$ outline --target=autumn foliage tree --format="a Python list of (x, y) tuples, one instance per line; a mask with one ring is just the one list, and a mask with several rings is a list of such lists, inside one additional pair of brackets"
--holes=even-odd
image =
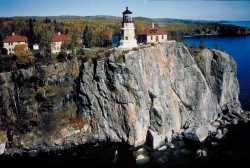
[(107, 47), (112, 45), (112, 37), (113, 31), (109, 28), (99, 28), (95, 31), (96, 33), (96, 37), (94, 42), (95, 46), (103, 47)]
[(14, 49), (15, 53), (16, 56), (19, 61), (24, 62), (29, 62), (32, 58), (32, 53), (31, 53), (29, 49), (28, 51), (28, 46), (24, 44), (20, 45), (16, 45)]

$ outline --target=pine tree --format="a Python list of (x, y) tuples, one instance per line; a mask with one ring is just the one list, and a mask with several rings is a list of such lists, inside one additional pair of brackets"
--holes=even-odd
[(34, 22), (32, 18), (30, 18), (29, 21), (29, 29), (28, 34), (29, 44), (30, 46), (35, 43), (36, 37), (35, 39), (34, 26), (33, 22)]
[(92, 37), (93, 33), (91, 29), (92, 28), (90, 28), (87, 26), (86, 26), (83, 33), (83, 44), (88, 48), (90, 48), (92, 45)]

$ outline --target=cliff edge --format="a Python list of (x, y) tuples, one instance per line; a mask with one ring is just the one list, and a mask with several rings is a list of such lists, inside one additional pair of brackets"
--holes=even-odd
[(125, 142), (135, 147), (150, 142), (154, 149), (167, 142), (171, 142), (174, 134), (180, 134), (193, 140), (203, 141), (211, 134), (222, 134), (219, 130), (229, 124), (236, 124), (240, 121), (247, 121), (248, 116), (242, 109), (238, 98), (239, 94), (239, 86), (236, 76), (236, 64), (232, 57), (227, 54), (217, 50), (192, 50), (183, 44), (174, 42), (138, 48), (130, 51), (110, 50), (110, 54), (98, 59), (92, 59), (85, 61), (74, 59), (70, 62), (60, 63), (54, 65), (42, 66), (0, 74), (0, 118), (1, 136), (5, 138), (0, 142), (5, 150), (0, 151), (8, 153), (25, 150), (41, 150), (51, 148), (64, 147), (70, 144), (76, 145), (94, 142)]

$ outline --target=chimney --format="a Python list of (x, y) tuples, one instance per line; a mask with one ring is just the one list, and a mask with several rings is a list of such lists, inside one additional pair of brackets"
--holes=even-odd
[(15, 36), (15, 32), (12, 32), (12, 36)]
[(153, 22), (152, 24), (152, 29), (156, 28), (155, 27), (155, 24)]

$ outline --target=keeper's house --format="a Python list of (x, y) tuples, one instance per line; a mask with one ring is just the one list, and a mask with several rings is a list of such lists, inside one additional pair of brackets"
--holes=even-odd
[(142, 32), (138, 34), (138, 42), (141, 43), (157, 43), (166, 42), (168, 39), (167, 33), (163, 31), (157, 26), (156, 27), (154, 23), (152, 23), (152, 27), (148, 28), (147, 28)]
[(6, 37), (3, 41), (3, 49), (4, 47), (7, 51), (7, 53), (8, 55), (15, 54), (15, 47), (18, 45), (23, 45), (27, 46), (27, 50), (28, 48), (27, 40), (28, 40), (26, 36), (17, 35), (14, 33), (12, 33), (12, 35)]
[(53, 35), (51, 38), (51, 53), (53, 54), (57, 54), (61, 52), (62, 50), (63, 43), (64, 44), (68, 44), (70, 42), (70, 38), (66, 35), (65, 35), (60, 32), (57, 32), (59, 33)]

